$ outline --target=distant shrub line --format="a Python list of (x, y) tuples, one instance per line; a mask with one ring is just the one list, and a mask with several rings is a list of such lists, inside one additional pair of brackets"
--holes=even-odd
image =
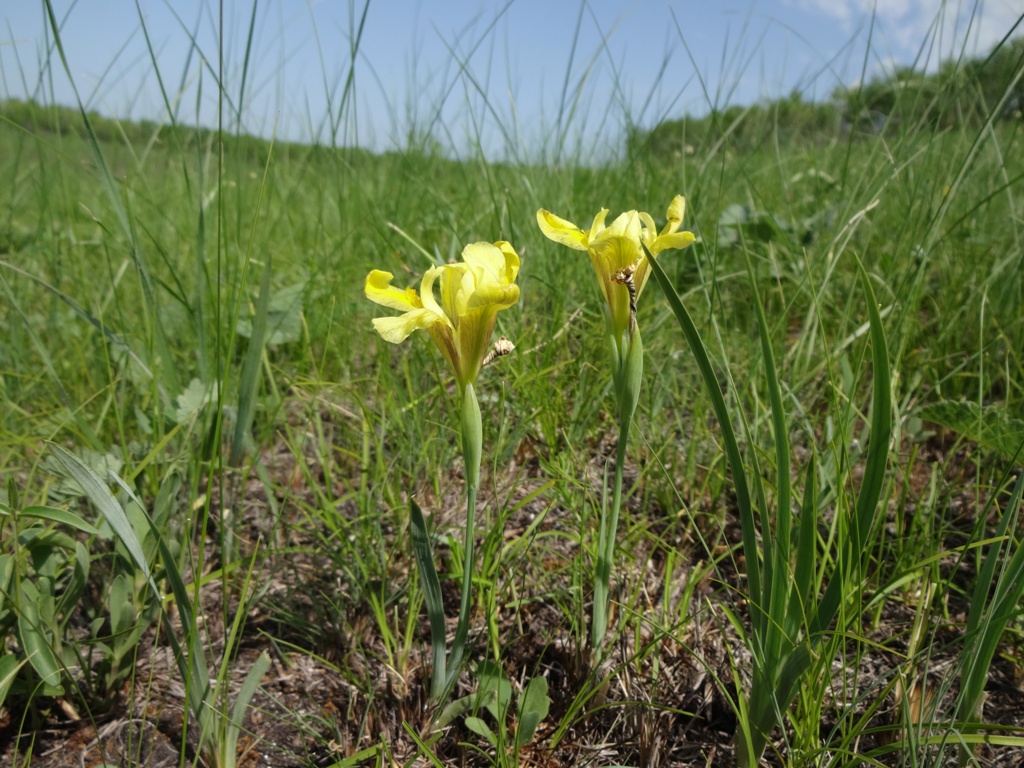
[(862, 86), (836, 88), (827, 102), (806, 101), (798, 90), (783, 98), (750, 106), (729, 106), (700, 117), (689, 116), (663, 122), (650, 130), (634, 129), (627, 136), (627, 154), (650, 153), (656, 156), (676, 156), (704, 151), (726, 139), (738, 152), (756, 148), (771, 136), (782, 142), (818, 142), (840, 135), (874, 135), (896, 131), (961, 127), (978, 129), (1002, 100), (995, 117), (999, 120), (1021, 120), (1024, 103), (1024, 78), (1017, 78), (1024, 63), (1024, 38), (1017, 38), (995, 49), (989, 56), (960, 61), (948, 60), (934, 74), (924, 74), (910, 67), (901, 67)]

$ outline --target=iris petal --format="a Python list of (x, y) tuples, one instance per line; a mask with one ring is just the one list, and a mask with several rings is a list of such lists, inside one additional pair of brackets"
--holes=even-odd
[(519, 299), (519, 288), (515, 283), (520, 263), (519, 256), (508, 242), (474, 243), (464, 249), (462, 262), (429, 268), (423, 275), (419, 295), (412, 289), (401, 290), (390, 286), (393, 274), (380, 270), (373, 270), (366, 279), (365, 291), (368, 298), (392, 309), (405, 310), (401, 316), (374, 319), (374, 327), (385, 340), (394, 343), (404, 341), (414, 330), (425, 329), (453, 368), (461, 387), (475, 381), (490, 343), (490, 337), (498, 311), (513, 305)]
[(371, 301), (392, 309), (403, 310), (415, 309), (423, 306), (415, 290), (410, 288), (402, 289), (396, 288), (390, 285), (394, 277), (392, 273), (380, 270), (372, 270), (365, 280), (365, 294)]
[[(452, 328), (454, 326), (447, 311), (449, 302), (453, 300), (453, 294), (449, 285), (452, 276), (451, 265), (443, 267), (433, 267), (427, 270), (422, 279), (421, 288), (421, 299), (423, 306), (436, 314), (439, 321)], [(442, 297), (442, 304), (439, 306), (434, 296), (433, 287), (440, 277), (440, 286)]]
[(428, 309), (415, 309), (395, 317), (374, 318), (373, 323), (374, 327), (385, 341), (397, 344), (403, 341), (416, 330), (423, 329), (428, 329), (437, 322), (437, 317)]
[(656, 238), (649, 248), (652, 254), (656, 255), (664, 250), (673, 249), (684, 249), (695, 241), (695, 237), (692, 232), (686, 231), (667, 234), (664, 234)]
[(587, 250), (587, 235), (573, 223), (554, 215), (543, 209), (537, 211), (537, 220), (541, 230), (549, 239), (577, 250)]

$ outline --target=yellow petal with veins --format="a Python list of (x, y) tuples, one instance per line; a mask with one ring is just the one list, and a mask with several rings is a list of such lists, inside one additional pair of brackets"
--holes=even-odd
[(586, 233), (574, 224), (543, 209), (537, 211), (537, 221), (541, 230), (549, 239), (577, 250), (587, 250), (588, 245)]

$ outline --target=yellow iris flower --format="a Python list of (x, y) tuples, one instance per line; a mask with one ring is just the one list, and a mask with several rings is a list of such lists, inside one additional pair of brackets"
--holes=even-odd
[[(374, 327), (387, 342), (400, 343), (416, 330), (426, 330), (450, 364), (462, 389), (476, 380), (488, 350), (497, 312), (515, 304), (519, 298), (519, 287), (515, 283), (520, 265), (519, 256), (508, 242), (500, 241), (493, 244), (484, 242), (470, 244), (463, 250), (463, 262), (429, 268), (423, 276), (419, 294), (414, 288), (401, 289), (392, 286), (393, 273), (375, 269), (366, 278), (365, 294), (368, 299), (389, 308), (403, 311), (400, 316), (373, 319)], [(435, 298), (435, 283), (441, 302)]]
[(635, 323), (635, 303), (648, 280), (650, 267), (641, 246), (642, 242), (654, 257), (666, 249), (682, 249), (694, 242), (695, 236), (689, 231), (679, 231), (685, 210), (685, 198), (677, 195), (668, 206), (666, 226), (659, 233), (651, 216), (647, 213), (633, 210), (622, 213), (609, 225), (604, 225), (608, 210), (603, 208), (594, 218), (590, 229), (586, 230), (543, 209), (537, 211), (537, 220), (541, 230), (549, 239), (574, 249), (587, 251), (607, 303), (609, 323), (617, 344), (627, 330), (632, 334)]

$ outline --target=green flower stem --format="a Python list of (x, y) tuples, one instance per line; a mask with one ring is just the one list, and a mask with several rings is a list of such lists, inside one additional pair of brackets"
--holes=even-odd
[(610, 581), (622, 495), (623, 475), (630, 424), (638, 401), (643, 368), (643, 347), (639, 330), (634, 328), (632, 332), (624, 332), (618, 345), (612, 336), (612, 351), (614, 359), (613, 374), (619, 408), (619, 434), (614, 475), (612, 504), (610, 510), (603, 503), (601, 513), (597, 565), (595, 570), (593, 610), (591, 628), (591, 650), (597, 654), (603, 645), (608, 626)]
[(609, 598), (611, 569), (614, 555), (618, 519), (621, 505), (623, 471), (629, 427), (629, 420), (620, 423), (620, 429), (613, 484), (613, 497), (610, 511), (606, 505), (602, 505), (600, 524), (597, 567), (595, 571), (593, 613), (591, 627), (591, 648), (596, 654), (603, 644), (608, 624)]
[(463, 582), (459, 617), (448, 666), (445, 687), (450, 690), (460, 672), (465, 653), (465, 645), (468, 635), (472, 602), (472, 585), (474, 569), (475, 509), (477, 492), (479, 484), (482, 450), (482, 420), (478, 401), (472, 383), (467, 383), (463, 393), (462, 422), (463, 452), (467, 491), (467, 512), (465, 532), (463, 566)]

